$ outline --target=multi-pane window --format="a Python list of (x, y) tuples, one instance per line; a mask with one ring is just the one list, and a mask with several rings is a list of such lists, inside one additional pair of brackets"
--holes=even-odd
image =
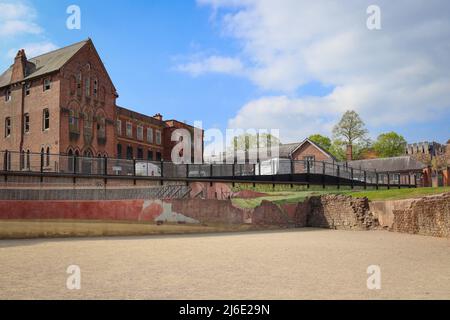
[(121, 120), (117, 120), (116, 123), (117, 134), (120, 135), (122, 135), (122, 124)]
[(30, 130), (30, 117), (28, 113), (27, 113), (25, 114), (24, 115), (24, 133), (28, 133)]
[(117, 156), (120, 160), (122, 157), (122, 146), (121, 144), (117, 144)]
[(70, 110), (69, 115), (69, 131), (72, 133), (78, 133), (79, 131), (78, 119), (77, 114), (74, 110)]
[(43, 90), (45, 91), (50, 90), (51, 86), (51, 82), (50, 78), (45, 78), (44, 81)]
[(143, 127), (141, 126), (137, 126), (137, 139), (139, 140), (143, 140)]
[(86, 78), (85, 87), (85, 91), (86, 97), (89, 97), (90, 95), (90, 78), (88, 77)]
[(44, 109), (43, 112), (43, 130), (48, 130), (50, 125), (50, 114), (48, 109)]
[(148, 161), (152, 161), (153, 159), (153, 152), (152, 150), (148, 150), (147, 155), (147, 159)]
[(81, 95), (82, 78), (82, 73), (80, 71), (77, 77), (77, 89), (78, 95)]
[(132, 137), (133, 133), (132, 135), (132, 123), (128, 122), (126, 124), (126, 134), (128, 137)]
[(31, 87), (31, 82), (27, 82), (25, 85), (25, 94), (26, 96), (30, 95)]
[(9, 117), (8, 116), (5, 120), (5, 137), (9, 137), (11, 133), (11, 118)]
[(162, 160), (162, 156), (161, 152), (156, 152), (156, 159), (157, 161), (161, 161)]
[(9, 88), (7, 88), (5, 94), (5, 100), (6, 102), (11, 101), (11, 89)]
[(156, 131), (156, 144), (160, 145), (161, 143), (161, 131), (157, 130)]
[(137, 159), (143, 159), (143, 150), (142, 148), (138, 148), (137, 151)]
[(127, 156), (126, 154), (127, 159), (133, 159), (133, 147), (131, 146), (127, 146)]
[(151, 128), (147, 128), (147, 142), (149, 143), (153, 143), (153, 129)]
[(315, 158), (314, 156), (305, 156), (304, 159), (304, 169), (307, 170), (308, 168), (308, 163), (309, 165), (309, 169), (312, 170), (313, 170)]

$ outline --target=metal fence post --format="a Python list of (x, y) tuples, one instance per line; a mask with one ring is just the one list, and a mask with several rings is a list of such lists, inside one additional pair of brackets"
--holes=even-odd
[(387, 174), (387, 185), (388, 191), (390, 188), (390, 176), (388, 172)]
[(133, 157), (133, 175), (134, 179), (133, 180), (133, 184), (136, 185), (136, 158)]
[(351, 168), (351, 189), (354, 189), (354, 170), (355, 169)]
[(309, 160), (306, 160), (307, 170), (307, 188), (310, 188), (310, 164)]
[(325, 161), (322, 161), (322, 185), (324, 190), (326, 187), (325, 179), (326, 177), (325, 178), (326, 174), (326, 166)]
[(408, 188), (409, 188), (413, 187), (411, 185), (411, 173), (408, 172)]
[(9, 166), (8, 163), (8, 152), (10, 151), (6, 150), (5, 149), (4, 158), (4, 171), (8, 171)]
[(379, 188), (379, 173), (377, 172), (375, 173), (376, 177), (376, 190), (380, 189)]
[(398, 177), (398, 188), (401, 189), (401, 175), (399, 172)]
[(232, 167), (232, 180), (233, 178), (232, 186), (235, 187), (235, 181), (234, 183), (235, 175), (235, 162), (233, 162)]
[(337, 188), (340, 189), (340, 167), (341, 166), (337, 165)]
[(367, 173), (364, 169), (364, 189), (367, 189)]
[(105, 177), (104, 178), (104, 182), (106, 186), (107, 183), (108, 168), (107, 170), (108, 163), (108, 159), (105, 155), (103, 162), (104, 160), (104, 168), (103, 173)]
[(160, 185), (164, 185), (164, 179), (163, 181), (164, 173), (164, 163), (162, 159), (161, 158), (160, 162), (161, 176)]

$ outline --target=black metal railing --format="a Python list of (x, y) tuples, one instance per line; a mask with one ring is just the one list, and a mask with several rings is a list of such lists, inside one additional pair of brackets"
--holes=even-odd
[(347, 164), (316, 161), (280, 159), (275, 159), (252, 163), (213, 163), (191, 164), (178, 164), (168, 161), (153, 161), (137, 159), (124, 159), (100, 157), (89, 157), (74, 155), (66, 155), (9, 151), (0, 151), (0, 170), (3, 175), (10, 173), (49, 175), (92, 176), (109, 178), (120, 177), (126, 177), (136, 179), (175, 180), (196, 180), (201, 181), (220, 180), (234, 182), (251, 182), (304, 184), (327, 185), (373, 186), (378, 187), (384, 186), (391, 187), (410, 187), (417, 186), (421, 178), (421, 173), (385, 172), (378, 172), (349, 167)]

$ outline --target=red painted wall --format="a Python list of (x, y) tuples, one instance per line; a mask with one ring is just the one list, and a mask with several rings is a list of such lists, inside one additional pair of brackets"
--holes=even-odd
[[(150, 206), (143, 211), (143, 206), (144, 200), (130, 200), (108, 201), (51, 201), (47, 200), (43, 201), (0, 201), (0, 219), (82, 219), (105, 220), (136, 220), (153, 221), (152, 206)], [(158, 215), (159, 211), (157, 209), (154, 213)]]

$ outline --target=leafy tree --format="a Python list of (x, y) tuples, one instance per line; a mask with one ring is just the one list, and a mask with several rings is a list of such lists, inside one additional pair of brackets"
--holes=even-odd
[(363, 121), (355, 111), (350, 110), (345, 112), (338, 124), (337, 123), (333, 129), (333, 141), (331, 151), (338, 160), (346, 160), (346, 148), (348, 145), (352, 145), (353, 159), (360, 159), (363, 152), (369, 148), (372, 142), (367, 137), (368, 132)]
[(356, 142), (366, 139), (367, 131), (364, 123), (358, 114), (354, 111), (346, 111), (337, 125), (333, 129), (333, 135), (335, 140), (340, 140), (348, 145), (352, 145)]
[(395, 132), (384, 133), (379, 135), (376, 141), (373, 146), (377, 154), (381, 157), (390, 157), (399, 156), (404, 154), (407, 143), (404, 137), (400, 135)]
[(331, 144), (331, 139), (325, 136), (319, 134), (310, 135), (308, 139), (312, 141), (324, 149), (328, 151), (330, 151), (332, 143)]

